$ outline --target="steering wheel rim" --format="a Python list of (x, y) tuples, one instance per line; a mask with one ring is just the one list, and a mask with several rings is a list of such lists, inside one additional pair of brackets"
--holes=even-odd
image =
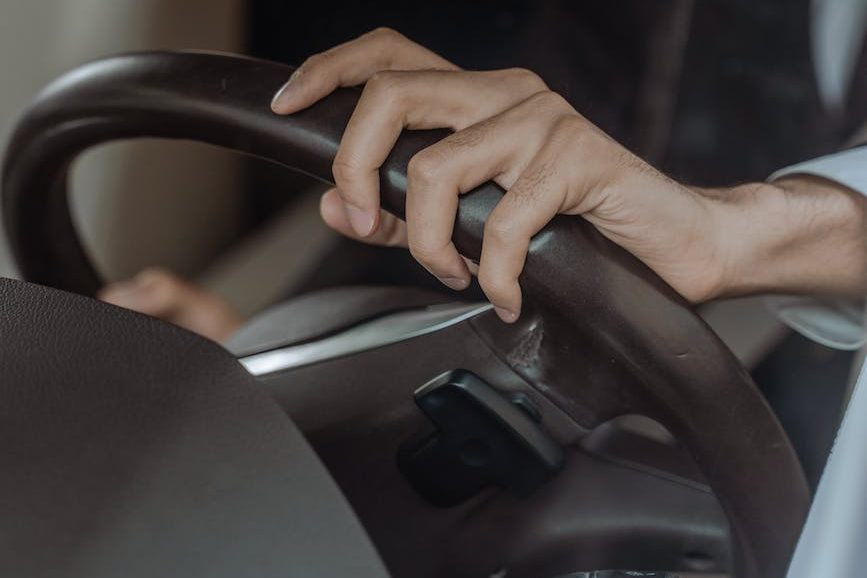
[[(523, 346), (521, 359), (507, 359), (511, 366), (544, 389), (578, 424), (590, 427), (624, 413), (641, 413), (661, 421), (689, 449), (727, 513), (735, 546), (737, 575), (743, 578), (783, 577), (809, 507), (809, 493), (801, 466), (780, 424), (737, 359), (680, 296), (637, 259), (608, 240), (582, 219), (558, 217), (534, 238), (521, 280), (528, 306), (520, 327), (538, 338), (530, 349), (516, 342), (522, 332), (489, 330), (491, 344), (505, 354)], [(70, 211), (66, 187), (69, 165), (85, 149), (113, 140), (148, 137), (197, 140), (267, 159), (326, 181), (331, 180), (331, 163), (360, 92), (342, 88), (309, 109), (285, 118), (271, 113), (269, 99), (294, 69), (285, 65), (226, 54), (195, 52), (150, 52), (109, 57), (73, 70), (46, 87), (20, 121), (7, 150), (2, 177), (3, 219), (13, 254), (26, 280), (92, 296), (102, 283), (80, 242)], [(447, 131), (405, 131), (380, 171), (382, 206), (403, 217), (407, 163), (414, 153), (442, 138)], [(477, 259), (480, 254), (484, 220), (503, 193), (497, 185), (488, 183), (461, 197), (453, 240), (462, 254)], [(603, 379), (599, 368), (588, 371), (574, 345), (577, 334), (594, 347), (596, 360), (602, 357), (618, 380)]]

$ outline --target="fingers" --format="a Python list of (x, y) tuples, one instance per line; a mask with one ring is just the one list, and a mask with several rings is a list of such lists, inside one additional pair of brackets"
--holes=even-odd
[[(415, 258), (432, 273), (450, 287), (465, 286), (469, 283), (469, 272), (451, 241), (458, 202), (458, 195), (492, 179), (508, 190), (526, 169), (538, 151), (545, 146), (549, 126), (562, 114), (559, 100), (554, 100), (542, 93), (537, 93), (505, 112), (456, 133), (420, 152), (411, 159), (408, 169), (407, 207), (408, 245)], [(504, 311), (520, 311), (520, 293), (503, 296), (499, 290), (489, 295), (495, 305), (502, 305)], [(542, 223), (551, 218), (547, 214)]]
[(379, 170), (404, 128), (423, 128), (446, 127), (458, 130), (508, 109), (540, 89), (544, 84), (533, 74), (519, 69), (493, 72), (455, 72), (451, 71), (379, 72), (369, 80), (344, 133), (333, 167), (335, 182), (347, 206), (351, 224), (356, 235), (364, 238), (377, 228), (379, 211)]
[[(521, 313), (522, 297), (518, 279), (523, 269), (532, 238), (558, 213), (581, 214), (592, 209), (599, 200), (593, 196), (612, 182), (602, 177), (610, 172), (607, 168), (616, 152), (610, 148), (608, 137), (574, 112), (556, 94), (546, 93), (529, 100), (537, 111), (542, 106), (550, 108), (543, 139), (534, 158), (529, 162), (486, 220), (478, 277), (480, 285), (502, 319), (508, 322), (515, 321)], [(533, 118), (538, 123), (541, 119), (537, 113)]]
[(458, 132), (416, 154), (409, 162), (406, 213), (408, 229), (408, 246), (414, 257), (430, 272), (453, 289), (463, 289), (470, 283), (470, 273), (451, 240), (458, 203), (458, 195), (490, 180), (496, 180), (507, 187), (514, 178), (503, 172), (519, 173), (529, 160), (522, 152), (533, 149), (533, 128), (519, 118), (523, 112), (520, 107), (513, 111), (508, 112)]
[(350, 41), (308, 58), (277, 93), (272, 101), (272, 110), (279, 114), (289, 114), (307, 107), (341, 86), (352, 86), (364, 83), (377, 72), (384, 70), (409, 70), (430, 69), (457, 70), (458, 67), (429, 50), (411, 41), (396, 31), (386, 28), (379, 28)]
[[(271, 103), (275, 113), (287, 114), (304, 108), (340, 86), (367, 83), (346, 129), (332, 168), (337, 188), (323, 194), (320, 209), (325, 223), (347, 236), (375, 244), (408, 245), (416, 259), (447, 285), (458, 290), (470, 284), (470, 270), (451, 241), (459, 195), (491, 179), (509, 190), (487, 220), (478, 275), (482, 287), (504, 321), (515, 321), (521, 311), (521, 292), (518, 281), (532, 237), (558, 212), (584, 213), (586, 183), (575, 186), (561, 173), (586, 155), (575, 154), (574, 141), (570, 158), (559, 150), (571, 136), (576, 143), (584, 137), (560, 129), (560, 119), (574, 111), (562, 98), (550, 92), (536, 74), (525, 71), (464, 72), (442, 58), (390, 30), (381, 29), (307, 59)], [(408, 167), (406, 224), (379, 209), (379, 170), (405, 128), (444, 128), (458, 131), (413, 157)], [(570, 188), (577, 191), (578, 200), (568, 200)], [(600, 169), (586, 166), (590, 175)]]
[(98, 298), (108, 303), (157, 317), (165, 317), (173, 314), (179, 303), (185, 299), (189, 289), (184, 282), (170, 272), (157, 268), (149, 268), (142, 271), (129, 280), (108, 285), (100, 291)]
[(157, 268), (150, 268), (142, 271), (131, 280), (109, 285), (100, 292), (99, 297), (103, 301), (168, 321), (213, 340), (220, 341), (227, 338), (242, 325), (243, 319), (233, 306), (222, 298), (180, 278), (168, 271)]
[[(407, 226), (403, 221), (387, 212), (383, 212), (382, 219), (383, 226), (375, 235), (364, 238), (356, 237), (346, 218), (344, 211), (345, 204), (335, 190), (331, 189), (322, 195), (320, 206), (320, 211), (324, 221), (338, 233), (362, 242), (378, 245), (407, 248)], [(478, 271), (478, 265), (466, 258), (461, 257), (471, 274), (476, 275)]]
[(347, 206), (338, 193), (336, 189), (330, 189), (323, 194), (320, 203), (320, 213), (325, 223), (340, 234), (363, 242), (376, 245), (407, 247), (407, 232), (405, 223), (390, 213), (382, 212), (379, 218), (380, 226), (374, 234), (366, 237), (357, 236), (350, 222), (347, 213)]
[(480, 285), (501, 319), (509, 323), (517, 320), (521, 312), (522, 297), (518, 279), (523, 268), (532, 237), (537, 233), (561, 210), (566, 194), (566, 185), (557, 168), (557, 157), (544, 149), (521, 175), (496, 206), (486, 220), (478, 276)]

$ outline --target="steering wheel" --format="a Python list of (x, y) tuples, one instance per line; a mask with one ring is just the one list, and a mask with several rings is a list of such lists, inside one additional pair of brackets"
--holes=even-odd
[[(644, 414), (662, 423), (686, 446), (708, 480), (728, 516), (736, 552), (735, 570), (740, 578), (783, 577), (808, 509), (810, 497), (801, 467), (780, 424), (737, 359), (680, 296), (637, 259), (608, 240), (582, 219), (557, 217), (535, 237), (520, 281), (528, 304), (516, 328), (492, 325), (487, 339), (515, 369), (578, 424), (588, 429), (622, 414)], [(81, 245), (70, 211), (65, 181), (72, 161), (89, 146), (120, 139), (155, 137), (195, 140), (254, 155), (328, 181), (343, 130), (358, 99), (359, 91), (342, 88), (310, 108), (285, 118), (274, 115), (269, 108), (270, 97), (294, 70), (286, 65), (215, 53), (153, 52), (118, 56), (90, 63), (61, 77), (43, 91), (14, 132), (3, 171), (2, 207), (5, 225), (17, 263), (26, 280), (90, 296), (103, 284)], [(380, 171), (383, 208), (401, 217), (404, 210), (407, 163), (414, 153), (444, 137), (446, 131), (405, 131)], [(489, 182), (461, 197), (453, 238), (461, 254), (473, 259), (479, 258), (485, 219), (504, 191)], [(507, 355), (519, 346), (521, 356)]]

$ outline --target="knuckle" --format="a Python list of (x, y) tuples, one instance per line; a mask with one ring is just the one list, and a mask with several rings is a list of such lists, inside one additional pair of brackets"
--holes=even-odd
[(378, 99), (386, 99), (389, 101), (396, 101), (400, 99), (403, 86), (403, 75), (398, 72), (387, 70), (381, 70), (374, 73), (367, 82), (365, 87), (364, 92)]
[(410, 160), (407, 167), (407, 172), (410, 182), (418, 184), (427, 184), (435, 182), (440, 176), (446, 161), (446, 155), (441, 151), (441, 147), (434, 146), (423, 150), (413, 156)]
[(541, 92), (547, 90), (547, 85), (537, 73), (525, 68), (512, 68), (505, 71), (511, 81), (519, 83), (534, 92)]
[(554, 140), (570, 144), (574, 146), (585, 146), (595, 140), (596, 132), (590, 129), (589, 123), (579, 116), (574, 114), (569, 114), (558, 119), (554, 125), (552, 135)]
[(390, 27), (383, 26), (373, 29), (365, 35), (378, 41), (392, 42), (401, 40), (404, 36)]
[(553, 91), (545, 89), (537, 92), (532, 95), (529, 100), (529, 103), (535, 107), (539, 107), (546, 110), (556, 111), (565, 108), (569, 108), (568, 102), (560, 95)]
[(484, 237), (500, 243), (504, 243), (514, 240), (516, 235), (515, 228), (510, 219), (496, 215), (492, 215), (486, 222), (484, 228)]
[(332, 165), (332, 173), (334, 178), (337, 183), (346, 183), (351, 182), (357, 179), (362, 170), (360, 163), (354, 158), (344, 153), (338, 152)]
[(367, 82), (368, 86), (375, 90), (384, 90), (390, 88), (395, 83), (396, 77), (396, 73), (389, 70), (379, 70), (371, 75)]

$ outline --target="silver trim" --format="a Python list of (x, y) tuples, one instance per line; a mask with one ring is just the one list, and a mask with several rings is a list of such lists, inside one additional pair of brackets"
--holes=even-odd
[(432, 306), (422, 309), (393, 313), (349, 328), (343, 332), (312, 342), (282, 348), (243, 357), (238, 360), (251, 374), (258, 376), (303, 366), (338, 357), (362, 352), (439, 331), (492, 309), (492, 304), (449, 304)]

